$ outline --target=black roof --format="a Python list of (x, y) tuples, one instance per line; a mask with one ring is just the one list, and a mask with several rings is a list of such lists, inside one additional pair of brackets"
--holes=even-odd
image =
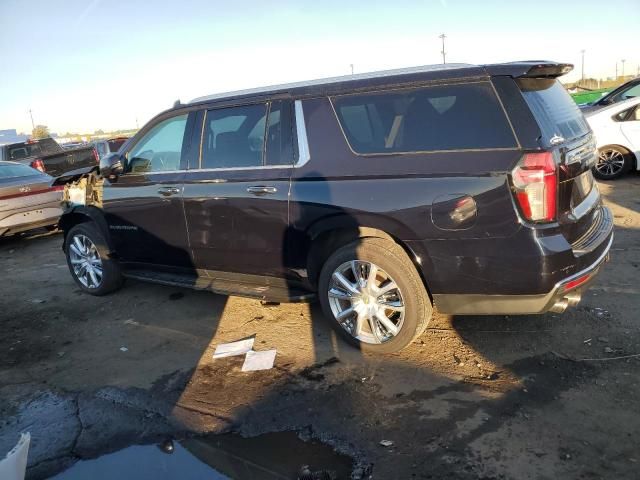
[(215, 94), (196, 98), (189, 102), (188, 106), (205, 103), (227, 102), (252, 97), (256, 98), (284, 94), (300, 97), (337, 94), (380, 87), (386, 87), (396, 85), (408, 85), (432, 81), (457, 80), (473, 78), (487, 78), (493, 75), (500, 75), (516, 77), (529, 76), (556, 77), (568, 72), (572, 69), (573, 65), (547, 61), (540, 61), (536, 60), (484, 65), (460, 64), (448, 64), (430, 65), (342, 76), (278, 85)]

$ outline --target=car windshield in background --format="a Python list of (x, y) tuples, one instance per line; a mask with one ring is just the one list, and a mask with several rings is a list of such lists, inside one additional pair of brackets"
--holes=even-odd
[(514, 148), (516, 144), (511, 128), (489, 82), (479, 82), (460, 85), (446, 85), (417, 89), (339, 96), (332, 99), (338, 118), (351, 147), (356, 153), (363, 154), (406, 153), (429, 151), (498, 148)]
[(16, 164), (0, 164), (0, 179), (31, 176), (40, 175), (40, 172), (26, 165)]
[(109, 151), (113, 153), (117, 152), (127, 139), (123, 138), (124, 139), (118, 139), (110, 140), (107, 142), (109, 146)]
[(581, 111), (562, 85), (557, 81), (553, 79), (527, 78), (519, 78), (517, 82), (527, 103), (531, 109), (542, 132), (545, 141), (548, 145), (552, 137), (558, 136), (568, 140), (577, 138), (586, 135), (590, 130), (588, 125)]

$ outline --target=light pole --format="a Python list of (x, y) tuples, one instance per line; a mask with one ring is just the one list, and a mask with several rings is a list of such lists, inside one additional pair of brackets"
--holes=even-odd
[(440, 38), (442, 41), (442, 52), (441, 50), (443, 64), (446, 64), (446, 60), (445, 43), (446, 34), (444, 33), (443, 33), (437, 38)]
[(583, 84), (585, 79), (584, 68), (584, 57), (585, 51), (583, 48), (581, 51), (582, 62), (581, 69), (581, 80)]
[(32, 110), (30, 109), (29, 108), (29, 112), (31, 120), (32, 126), (32, 130), (35, 129), (35, 126), (32, 114)]
[(354, 73), (354, 64), (350, 64), (351, 74), (352, 76)]
[(626, 61), (625, 59), (621, 59), (622, 66), (622, 70), (621, 74), (623, 81), (624, 79), (624, 69), (625, 61)]

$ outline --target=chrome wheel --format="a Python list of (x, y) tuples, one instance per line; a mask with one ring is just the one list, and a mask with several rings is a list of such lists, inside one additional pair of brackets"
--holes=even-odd
[(625, 164), (625, 159), (623, 154), (616, 150), (603, 150), (599, 153), (599, 157), (595, 168), (600, 174), (607, 177), (614, 176), (621, 172)]
[(102, 261), (95, 245), (87, 236), (78, 233), (74, 236), (69, 244), (69, 259), (75, 275), (82, 285), (90, 289), (98, 288), (102, 282), (103, 272)]
[(372, 344), (378, 344), (386, 342), (396, 336), (401, 330), (405, 316), (405, 307), (402, 294), (398, 285), (385, 271), (373, 263), (359, 260), (353, 260), (342, 264), (333, 272), (327, 293), (331, 310), (336, 321), (351, 335), (359, 341)]

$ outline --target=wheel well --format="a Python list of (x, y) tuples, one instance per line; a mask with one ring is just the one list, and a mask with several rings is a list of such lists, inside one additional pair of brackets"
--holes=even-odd
[(93, 222), (102, 233), (109, 247), (111, 248), (110, 238), (103, 219), (91, 214), (93, 212), (85, 211), (81, 211), (79, 212), (75, 211), (73, 212), (67, 213), (62, 216), (59, 223), (59, 227), (63, 230), (64, 237), (63, 246), (65, 243), (68, 232), (75, 226), (79, 224)]
[(81, 223), (86, 223), (92, 221), (92, 218), (85, 214), (74, 212), (62, 216), (59, 223), (59, 227), (63, 230), (65, 238), (69, 230), (75, 226)]
[(317, 286), (319, 274), (324, 264), (331, 254), (340, 248), (359, 239), (368, 238), (381, 238), (387, 240), (396, 244), (402, 248), (408, 256), (419, 274), (430, 297), (432, 297), (423, 274), (423, 271), (414, 254), (404, 243), (384, 231), (370, 227), (358, 227), (356, 228), (345, 228), (328, 230), (320, 234), (312, 240), (311, 247), (309, 251), (307, 265), (308, 281), (315, 287)]
[(632, 166), (633, 168), (637, 168), (638, 163), (638, 160), (636, 156), (633, 151), (632, 151), (628, 148), (622, 145), (616, 144), (608, 144), (599, 148), (598, 151), (603, 150), (609, 147), (613, 147), (623, 151), (631, 158), (632, 162)]

